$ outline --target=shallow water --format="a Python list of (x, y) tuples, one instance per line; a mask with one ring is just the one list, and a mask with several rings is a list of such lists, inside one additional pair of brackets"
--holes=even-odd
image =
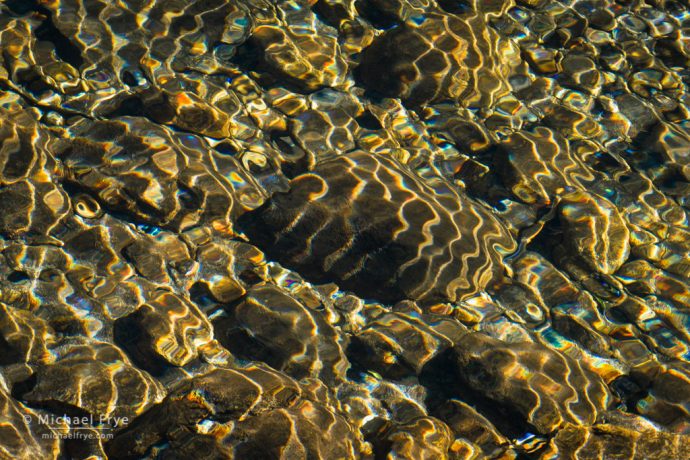
[(688, 4), (674, 1), (583, 1), (564, 3), (535, 0), (483, 2), (439, 0), (121, 0), (16, 0), (0, 2), (0, 458), (228, 458), (561, 459), (690, 459), (690, 146)]

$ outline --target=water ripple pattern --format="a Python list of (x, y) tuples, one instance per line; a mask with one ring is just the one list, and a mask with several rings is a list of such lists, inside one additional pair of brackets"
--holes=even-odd
[(0, 0), (0, 459), (381, 459), (688, 460), (690, 451), (690, 7), (678, 0), (187, 0)]

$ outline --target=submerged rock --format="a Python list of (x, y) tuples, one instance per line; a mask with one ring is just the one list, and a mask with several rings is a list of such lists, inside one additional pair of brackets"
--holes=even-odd
[(290, 182), (290, 192), (275, 194), (269, 203), (240, 219), (240, 224), (251, 240), (279, 261), (316, 281), (333, 281), (361, 296), (388, 302), (410, 299), (426, 302), (453, 301), (463, 299), (500, 280), (502, 274), (501, 257), (515, 250), (515, 242), (504, 226), (478, 203), (440, 181), (436, 190), (421, 181), (395, 160), (358, 151), (323, 161), (310, 173), (299, 176)]
[(0, 385), (0, 404), (2, 408), (0, 426), (0, 454), (6, 458), (26, 459), (37, 458), (57, 458), (60, 454), (60, 436), (67, 434), (68, 428), (65, 423), (52, 426), (46, 424), (38, 423), (39, 417), (48, 417), (46, 413), (37, 412), (27, 408), (17, 402)]
[(350, 351), (352, 358), (363, 366), (389, 377), (396, 379), (411, 374), (419, 374), (427, 363), (453, 345), (454, 334), (462, 335), (462, 327), (459, 323), (455, 325), (458, 331), (449, 330), (451, 338), (435, 331), (422, 321), (404, 314), (390, 313), (382, 316), (371, 322), (359, 333), (352, 340)]
[(385, 439), (390, 445), (388, 456), (396, 459), (419, 460), (445, 459), (449, 458), (448, 451), (452, 443), (452, 432), (446, 424), (434, 417), (422, 417), (405, 424), (394, 427), (387, 433)]
[(264, 366), (250, 366), (234, 369), (217, 369), (184, 382), (162, 402), (151, 409), (106, 445), (108, 455), (118, 458), (140, 458), (153, 450), (155, 445), (165, 441), (164, 454), (172, 456), (197, 456), (200, 450), (215, 458), (274, 458), (278, 459), (305, 458), (357, 458), (361, 443), (356, 434), (343, 417), (326, 406), (324, 401), (309, 399), (310, 395), (302, 390), (298, 383), (281, 373)]
[(616, 271), (626, 260), (630, 252), (629, 232), (623, 219), (613, 204), (604, 198), (585, 192), (575, 192), (564, 195), (558, 207), (560, 218), (565, 230), (564, 236), (565, 242), (586, 263), (588, 267), (600, 273), (610, 274)]
[(117, 419), (133, 420), (137, 416), (164, 397), (164, 391), (161, 385), (146, 372), (135, 368), (124, 353), (113, 345), (101, 342), (88, 340), (66, 340), (50, 351), (56, 355), (55, 362), (38, 365), (36, 385), (22, 397), (31, 403), (57, 411), (64, 410), (69, 414), (89, 414), (97, 422), (105, 420), (109, 423), (117, 423)]
[(237, 215), (262, 203), (266, 194), (235, 159), (213, 152), (203, 139), (194, 135), (180, 136), (166, 128), (141, 118), (125, 117), (119, 119), (100, 121), (83, 120), (73, 126), (70, 139), (60, 139), (55, 148), (66, 169), (65, 181), (77, 188), (93, 195), (103, 207), (112, 212), (125, 213), (140, 222), (179, 231), (204, 223), (211, 224), (218, 228), (228, 229)]
[(446, 402), (438, 409), (436, 415), (448, 425), (456, 437), (463, 440), (462, 447), (471, 452), (480, 451), (489, 458), (498, 457), (502, 454), (509, 458), (510, 442), (506, 437), (502, 435), (494, 425), (471, 406), (460, 400), (454, 399)]
[(261, 57), (266, 65), (275, 72), (301, 88), (312, 91), (325, 86), (342, 86), (345, 79), (347, 65), (341, 53), (335, 29), (318, 20), (316, 16), (304, 2), (294, 1), (292, 2), (276, 2), (283, 20), (277, 19), (256, 25), (250, 38), (262, 52)]
[(342, 346), (343, 339), (337, 330), (330, 325), (322, 313), (307, 306), (279, 288), (269, 285), (258, 285), (251, 288), (244, 299), (232, 309), (228, 317), (222, 317), (214, 323), (219, 339), (231, 352), (244, 358), (265, 361), (294, 378), (318, 377), (331, 384), (342, 380), (349, 365)]
[(603, 380), (574, 360), (537, 343), (516, 343), (508, 344), (479, 333), (466, 335), (454, 348), (459, 375), (476, 391), (499, 403), (518, 411), (539, 433), (546, 434), (552, 433), (567, 422), (579, 425), (591, 425), (597, 418), (598, 414), (604, 411), (612, 398)]
[(566, 187), (579, 185), (579, 180), (592, 176), (587, 167), (581, 163), (576, 156), (571, 153), (568, 141), (555, 131), (545, 127), (539, 126), (530, 131), (521, 131), (513, 133), (500, 143), (494, 161), (495, 167), (506, 185), (517, 199), (528, 204), (547, 205), (553, 202), (556, 198)]
[(210, 323), (194, 304), (169, 292), (159, 291), (135, 312), (116, 321), (114, 327), (114, 339), (121, 346), (125, 348), (141, 367), (154, 372), (164, 365), (183, 366), (198, 356), (200, 348), (212, 342), (213, 335)]
[(593, 458), (623, 458), (633, 460), (653, 460), (680, 459), (690, 456), (690, 437), (673, 433), (660, 432), (651, 427), (645, 427), (641, 430), (638, 426), (625, 427), (609, 424), (597, 424), (591, 427), (586, 427), (570, 424), (566, 424), (551, 441), (548, 451), (543, 454), (541, 458), (561, 458), (571, 460), (583, 460)]
[(433, 15), (424, 17), (421, 24), (407, 23), (389, 30), (376, 39), (371, 46), (365, 49), (359, 71), (359, 76), (368, 87), (390, 97), (398, 97), (410, 103), (417, 104), (450, 98), (458, 98), (469, 84), (470, 74), (464, 62), (467, 56), (469, 46), (466, 38), (458, 29), (465, 31), (467, 26), (454, 16)]
[[(457, 101), (465, 104), (493, 100), (497, 95), (505, 93), (506, 86), (503, 81), (511, 65), (511, 58), (520, 52), (487, 27), (485, 17), (479, 11), (463, 16), (434, 11), (422, 15), (402, 14), (410, 16), (405, 22), (386, 31), (378, 37), (363, 52), (357, 75), (366, 87), (388, 97), (398, 97), (412, 106), (447, 100)], [(498, 1), (496, 5), (505, 6)]]
[(14, 107), (9, 110), (0, 108), (0, 237), (13, 238), (23, 236), (48, 240), (49, 233), (56, 228), (69, 212), (69, 200), (64, 190), (56, 184), (60, 174), (59, 165), (49, 151), (48, 146), (50, 135), (38, 122), (35, 112)]

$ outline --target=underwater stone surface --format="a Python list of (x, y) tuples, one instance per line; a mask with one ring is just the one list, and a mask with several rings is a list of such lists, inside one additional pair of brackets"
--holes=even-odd
[(688, 7), (684, 2), (585, 0), (571, 2), (408, 0), (120, 0), (0, 1), (0, 457), (23, 459), (106, 458), (351, 459), (602, 458), (685, 460), (690, 456), (690, 228), (690, 129)]
[(448, 187), (436, 190), (418, 180), (395, 160), (356, 151), (346, 155), (319, 162), (311, 172), (294, 178), (290, 183), (290, 192), (276, 194), (268, 205), (244, 216), (240, 224), (249, 237), (274, 258), (317, 282), (332, 281), (364, 297), (390, 302), (409, 299), (425, 302), (462, 300), (501, 278), (500, 257), (515, 249), (515, 243), (508, 231), (480, 204)]

